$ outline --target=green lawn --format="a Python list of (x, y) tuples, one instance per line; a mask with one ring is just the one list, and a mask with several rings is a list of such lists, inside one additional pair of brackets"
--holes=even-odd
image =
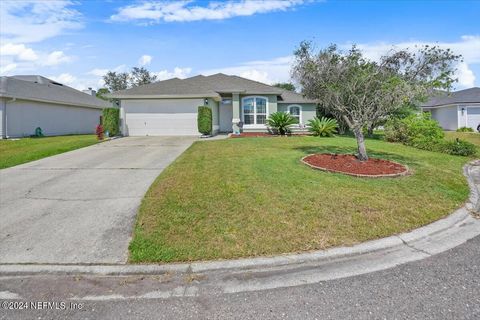
[(57, 154), (92, 145), (98, 142), (95, 135), (72, 135), (68, 136), (63, 136), (36, 138), (24, 138), (17, 140), (0, 140), (0, 169), (6, 168)]
[(462, 132), (446, 131), (445, 134), (445, 138), (451, 140), (458, 138), (464, 140), (468, 141), (474, 144), (478, 147), (480, 147), (480, 133), (473, 132)]
[(350, 137), (320, 138), (316, 137), (299, 137), (277, 138), (246, 138), (199, 142), (195, 143), (157, 178), (143, 199), (130, 246), (130, 262), (161, 262), (215, 259), (267, 255), (325, 248), (333, 246), (348, 245), (409, 230), (436, 220), (462, 205), (467, 198), (469, 192), (466, 181), (462, 174), (462, 166), (470, 159), (421, 150), (377, 140), (367, 140), (367, 146), (371, 156), (389, 159), (408, 165), (414, 171), (413, 175), (401, 178), (377, 179), (359, 178), (314, 170), (301, 163), (300, 158), (307, 154), (325, 152), (350, 153), (355, 151), (355, 140)]

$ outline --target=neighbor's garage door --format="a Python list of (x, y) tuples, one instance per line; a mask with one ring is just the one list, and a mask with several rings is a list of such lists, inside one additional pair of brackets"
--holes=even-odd
[(126, 133), (131, 136), (151, 136), (174, 135), (198, 135), (197, 124), (197, 107), (202, 104), (202, 100), (196, 99), (179, 99), (175, 100), (171, 99), (157, 100), (129, 100), (121, 103), (124, 109), (125, 117)]
[(467, 126), (475, 130), (480, 123), (480, 108), (478, 107), (467, 107)]

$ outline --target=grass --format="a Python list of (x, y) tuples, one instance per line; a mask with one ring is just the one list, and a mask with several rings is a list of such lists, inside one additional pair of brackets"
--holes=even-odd
[(98, 142), (95, 135), (71, 135), (67, 136), (46, 137), (38, 138), (24, 138), (17, 140), (0, 140), (0, 169), (6, 168), (25, 163), (43, 158), (76, 149), (92, 145)]
[(475, 132), (464, 132), (446, 131), (445, 134), (445, 138), (449, 140), (453, 140), (457, 138), (464, 140), (465, 140), (474, 144), (478, 147), (480, 147), (480, 134)]
[(378, 140), (367, 140), (367, 147), (371, 156), (393, 160), (408, 165), (414, 172), (412, 176), (390, 179), (377, 179), (359, 178), (314, 170), (300, 163), (300, 158), (307, 154), (321, 152), (354, 153), (356, 144), (352, 137), (319, 138), (315, 137), (291, 137), (287, 138), (242, 138), (195, 143), (157, 178), (143, 199), (130, 246), (130, 262), (163, 262), (234, 258), (276, 254), (348, 245), (405, 231), (427, 224), (448, 214), (463, 204), (469, 193), (466, 181), (462, 174), (462, 166), (470, 159), (420, 150)]

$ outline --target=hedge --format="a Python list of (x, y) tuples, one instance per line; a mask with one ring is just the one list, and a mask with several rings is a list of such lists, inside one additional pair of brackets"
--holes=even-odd
[(210, 135), (212, 132), (212, 111), (209, 107), (205, 106), (199, 106), (198, 109), (197, 121), (198, 127), (198, 131), (204, 135)]
[(109, 136), (115, 136), (119, 134), (119, 109), (117, 108), (106, 108), (104, 109), (103, 110), (103, 127), (105, 132), (107, 131), (109, 132)]

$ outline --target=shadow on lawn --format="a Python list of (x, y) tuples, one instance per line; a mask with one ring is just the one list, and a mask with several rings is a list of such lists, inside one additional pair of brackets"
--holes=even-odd
[[(310, 154), (323, 153), (348, 154), (356, 154), (357, 150), (356, 147), (350, 147), (328, 146), (316, 146), (312, 145), (310, 146), (306, 146), (294, 147), (293, 149), (303, 152), (306, 155)], [(418, 163), (411, 158), (404, 157), (398, 154), (368, 150), (367, 150), (369, 157), (373, 158), (377, 158), (395, 161), (403, 163), (410, 165)]]

